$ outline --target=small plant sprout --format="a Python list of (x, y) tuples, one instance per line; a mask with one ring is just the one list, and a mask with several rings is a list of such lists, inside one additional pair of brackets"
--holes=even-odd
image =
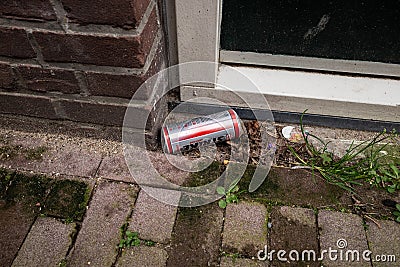
[(138, 234), (138, 232), (132, 232), (128, 230), (125, 233), (125, 238), (120, 239), (119, 248), (127, 248), (137, 246), (141, 245), (140, 244), (140, 240)]
[(400, 204), (396, 204), (396, 209), (393, 213), (393, 214), (396, 218), (396, 220), (399, 224), (400, 222)]
[(227, 204), (233, 203), (237, 203), (239, 200), (237, 196), (243, 192), (239, 192), (239, 186), (237, 185), (240, 179), (236, 179), (229, 187), (228, 190), (225, 190), (225, 188), (221, 186), (217, 187), (217, 193), (224, 196), (223, 198), (219, 200), (219, 204), (218, 202), (220, 208), (226, 208)]
[(149, 247), (154, 246), (155, 246), (156, 243), (155, 242), (150, 240), (146, 240), (145, 243), (146, 246), (151, 246)]

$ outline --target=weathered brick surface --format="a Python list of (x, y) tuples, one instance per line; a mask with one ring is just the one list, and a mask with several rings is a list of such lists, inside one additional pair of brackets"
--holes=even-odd
[[(153, 3), (149, 0), (117, 0), (113, 2), (98, 0), (93, 2), (70, 0), (57, 0), (54, 8), (52, 0), (34, 0), (30, 1), (14, 0), (4, 0), (0, 6), (0, 17), (17, 18), (8, 22), (21, 25), (21, 20), (36, 21), (37, 23), (53, 27), (57, 18), (54, 10), (59, 8), (58, 2), (63, 5), (71, 22), (87, 25), (83, 32), (79, 32), (80, 27), (75, 27), (76, 33), (64, 32), (57, 30), (39, 30), (35, 28), (23, 30), (19, 28), (0, 26), (0, 57), (13, 58), (0, 63), (0, 88), (5, 89), (1, 94), (0, 113), (14, 114), (53, 119), (61, 119), (105, 125), (121, 126), (125, 114), (127, 99), (131, 98), (142, 83), (164, 66), (165, 61), (164, 40), (159, 41), (160, 25), (157, 10), (157, 3)], [(160, 110), (151, 112), (146, 128), (154, 137), (157, 130), (154, 126), (159, 124), (159, 114), (165, 113), (164, 103), (157, 106)], [(108, 27), (99, 27), (91, 24), (110, 25), (127, 29), (126, 34), (115, 34), (115, 29), (109, 32), (103, 31)], [(137, 99), (148, 100), (154, 90), (149, 86)], [(135, 108), (135, 117), (141, 118), (144, 110), (151, 110), (150, 106)], [(136, 74), (124, 73), (124, 68), (141, 68)], [(44, 67), (36, 66), (33, 60), (44, 61)], [(28, 59), (17, 65), (18, 59)], [(132, 119), (132, 125), (137, 124), (138, 119)], [(71, 94), (64, 97), (54, 93)], [(140, 25), (140, 29), (131, 30)], [(90, 33), (92, 27), (96, 32)], [(79, 70), (79, 76), (74, 72)], [(122, 67), (115, 69), (109, 67)]]
[(140, 36), (126, 37), (94, 36), (90, 35), (70, 34), (47, 32), (35, 32), (33, 33), (42, 51), (44, 60), (51, 62), (71, 62), (87, 64), (126, 67), (143, 67), (158, 29), (157, 18), (155, 10), (153, 10), (148, 22)]
[(166, 266), (167, 257), (167, 253), (164, 249), (157, 247), (151, 247), (141, 246), (139, 247), (135, 247), (127, 249), (123, 253), (116, 264), (116, 267), (141, 267), (145, 266), (158, 267), (162, 267)]
[(0, 266), (11, 266), (11, 263), (16, 255), (39, 211), (39, 207), (34, 204), (38, 203), (43, 203), (45, 198), (45, 194), (48, 187), (49, 180), (42, 178), (38, 181), (38, 177), (35, 178), (26, 176), (14, 175), (6, 192), (5, 198), (1, 200), (0, 211)]
[[(374, 266), (388, 266), (386, 267), (396, 266), (392, 259), (388, 261), (389, 255), (395, 255), (396, 262), (400, 261), (400, 244), (399, 240), (400, 234), (400, 225), (393, 221), (384, 221), (382, 220), (378, 222), (379, 226), (374, 223), (369, 222), (368, 227), (366, 232), (369, 246), (369, 248), (372, 252), (371, 258), (373, 262), (372, 265)], [(378, 260), (382, 260), (386, 257), (386, 262), (378, 262)], [(378, 259), (374, 258), (378, 255)]]
[(110, 179), (118, 181), (123, 181), (131, 183), (135, 182), (129, 171), (129, 170), (122, 152), (120, 154), (109, 156), (104, 157), (99, 168), (98, 175), (99, 177), (104, 178)]
[(21, 205), (15, 205), (10, 207), (0, 208), (0, 251), (0, 266), (10, 266), (19, 249), (23, 242), (25, 237), (29, 230), (32, 223), (33, 223), (35, 216), (32, 212), (28, 213), (24, 211), (24, 207)]
[(22, 169), (32, 171), (39, 173), (56, 173), (74, 176), (78, 176), (93, 177), (101, 161), (101, 155), (92, 153), (84, 149), (72, 146), (69, 146), (68, 149), (62, 148), (51, 148), (47, 143), (42, 140), (33, 138), (22, 140), (14, 140), (9, 144), (15, 147), (19, 147), (22, 149), (30, 149), (34, 151), (39, 147), (45, 148), (45, 150), (40, 158), (33, 159), (28, 157), (22, 152), (9, 159), (0, 159), (0, 167), (6, 167), (11, 166), (14, 168)]
[(73, 22), (84, 24), (108, 24), (129, 29), (138, 25), (150, 2), (150, 0), (118, 0), (114, 1), (100, 0), (85, 1), (77, 0), (61, 0), (62, 3), (67, 13), (68, 18)]
[(45, 118), (56, 119), (57, 115), (55, 114), (54, 109), (49, 98), (43, 97), (24, 95), (14, 95), (0, 94), (0, 113), (7, 113)]
[(12, 57), (21, 58), (32, 58), (37, 57), (29, 42), (27, 35), (25, 31), (20, 29), (10, 29), (0, 28), (0, 56)]
[[(321, 251), (326, 250), (322, 263), (325, 266), (371, 266), (369, 262), (362, 260), (362, 252), (368, 249), (365, 231), (364, 231), (362, 218), (354, 214), (350, 214), (323, 210), (318, 213), (318, 223), (320, 238), (320, 247)], [(360, 261), (347, 261), (345, 256), (347, 250), (355, 250), (359, 251)], [(337, 250), (337, 252), (332, 254), (332, 259), (329, 255), (329, 247), (332, 250)], [(343, 257), (340, 261), (339, 251), (343, 251)], [(351, 255), (349, 255), (349, 259), (351, 259)], [(337, 259), (334, 259), (336, 254)]]
[(88, 83), (88, 89), (91, 95), (106, 96), (110, 96), (126, 98), (130, 99), (138, 88), (146, 79), (146, 75), (123, 75), (111, 74), (99, 73), (88, 72), (86, 75)]
[(71, 236), (76, 226), (74, 223), (68, 224), (63, 223), (53, 218), (38, 218), (32, 227), (14, 261), (12, 266), (16, 267), (21, 266), (21, 267), (30, 266), (59, 266), (59, 263), (63, 260), (67, 253), (72, 241)]
[[(160, 202), (147, 194), (143, 189), (139, 194), (129, 226), (129, 230), (138, 232), (140, 237), (147, 240), (151, 240), (162, 243), (166, 243), (170, 240), (175, 220), (177, 209), (177, 207)], [(169, 192), (166, 190), (159, 189), (161, 194), (162, 190), (167, 193)]]
[(96, 102), (92, 103), (88, 102), (78, 102), (71, 100), (61, 100), (60, 102), (68, 119), (75, 121), (91, 123), (102, 124), (114, 126), (122, 126), (125, 112), (126, 108), (126, 104), (119, 104), (113, 105), (105, 103)]
[(259, 203), (245, 202), (241, 202), (237, 204), (228, 205), (226, 209), (226, 217), (224, 226), (222, 246), (224, 251), (232, 253), (238, 252), (251, 257), (255, 257), (258, 251), (264, 248), (267, 243), (267, 226), (266, 222), (267, 216), (267, 210), (265, 206)]
[[(178, 185), (182, 185), (189, 177), (189, 173), (179, 169), (172, 165), (164, 155), (163, 153), (150, 151), (144, 151), (140, 149), (131, 149), (128, 154), (132, 154), (132, 157), (127, 157), (128, 162), (135, 174), (142, 174), (138, 177), (131, 174), (124, 156), (123, 152), (113, 155), (104, 157), (99, 168), (98, 176), (104, 178), (132, 183), (136, 182), (143, 183), (146, 178), (151, 176), (155, 178), (149, 180), (146, 184), (157, 187), (162, 187), (165, 185), (164, 180), (157, 182), (156, 177), (152, 176), (151, 168), (169, 182)], [(153, 166), (149, 167), (144, 158), (139, 155), (147, 155)]]
[[(125, 75), (110, 74), (90, 72), (86, 72), (86, 76), (88, 83), (88, 90), (92, 95), (107, 96), (127, 98), (132, 98), (132, 97), (140, 86), (144, 82), (149, 78), (161, 70), (163, 60), (164, 60), (162, 47), (160, 46), (158, 49), (156, 54), (152, 60), (151, 64), (149, 68), (146, 73)], [(134, 99), (147, 99), (151, 93), (151, 88), (142, 87), (146, 89), (141, 89), (140, 95), (136, 94)]]
[(203, 206), (191, 208), (180, 208), (177, 217), (172, 238), (171, 245), (167, 247), (168, 255), (167, 267), (186, 266), (218, 266), (220, 254), (220, 244), (223, 221), (223, 210), (217, 206), (217, 202)]
[[(106, 101), (81, 101), (61, 99), (55, 100), (45, 96), (22, 94), (12, 94), (2, 93), (0, 99), (0, 113), (7, 114), (14, 114), (53, 119), (68, 119), (74, 121), (114, 126), (122, 126), (127, 105), (124, 101), (116, 103), (114, 102), (110, 103)], [(151, 106), (132, 107), (132, 115), (126, 123), (131, 127), (136, 128), (144, 126), (148, 130), (152, 129), (156, 132), (155, 124), (153, 118), (157, 116), (159, 110), (150, 112), (148, 123), (143, 123), (145, 115)], [(63, 114), (56, 114), (53, 104), (62, 106)], [(160, 109), (166, 109), (162, 104)]]
[(48, 69), (32, 66), (19, 66), (18, 70), (22, 79), (20, 86), (23, 89), (42, 92), (50, 92), (55, 91), (65, 93), (79, 93), (80, 91), (77, 80), (74, 74), (74, 72), (60, 69)]
[[(299, 259), (296, 255), (292, 255), (295, 260), (291, 260), (287, 254), (282, 257), (288, 259), (287, 261), (280, 261), (274, 254), (271, 264), (274, 266), (320, 266), (317, 260), (318, 256), (318, 242), (316, 220), (313, 210), (304, 208), (294, 208), (286, 206), (273, 208), (270, 218), (271, 226), (269, 234), (270, 243), (269, 246), (269, 251), (273, 250), (278, 251), (282, 249), (289, 253), (292, 250), (296, 250), (299, 254)], [(306, 250), (311, 250), (315, 252), (315, 254), (306, 255), (302, 256), (302, 252)], [(282, 233), (291, 233), (287, 235)]]
[(103, 182), (97, 188), (91, 201), (80, 231), (77, 237), (75, 245), (68, 258), (67, 266), (112, 266), (118, 253), (117, 247), (120, 239), (120, 227), (124, 224), (132, 209), (137, 189), (126, 184), (122, 184)]
[[(155, 126), (160, 125), (156, 118), (158, 119), (163, 111), (166, 110), (166, 104), (163, 102), (158, 102), (155, 107), (148, 105), (131, 106), (129, 109), (129, 113), (126, 114), (128, 102), (124, 100), (117, 104), (112, 104), (97, 102), (98, 103), (78, 102), (64, 101), (63, 105), (64, 105), (69, 119), (77, 121), (95, 123), (109, 125), (122, 126), (123, 122), (125, 123), (125, 127), (140, 129), (152, 130), (152, 135), (158, 130)], [(127, 117), (124, 121), (125, 114)]]
[(49, 0), (28, 0), (30, 1), (22, 0), (2, 0), (0, 7), (0, 16), (5, 17), (20, 17), (25, 19), (40, 20), (56, 20), (56, 16), (51, 4)]
[(6, 64), (4, 64), (0, 62), (0, 88), (12, 88), (14, 83), (14, 79), (12, 70), (10, 65)]

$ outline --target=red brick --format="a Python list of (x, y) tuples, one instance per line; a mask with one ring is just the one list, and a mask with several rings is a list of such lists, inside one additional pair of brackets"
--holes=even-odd
[(6, 64), (0, 63), (0, 88), (12, 88), (14, 85), (14, 79), (12, 69), (10, 65)]
[(122, 105), (102, 103), (79, 102), (75, 101), (61, 100), (61, 104), (65, 112), (68, 119), (74, 121), (89, 123), (100, 124), (114, 126), (122, 126), (125, 112), (126, 108), (126, 105), (120, 104)]
[(38, 67), (30, 66), (19, 66), (18, 70), (22, 79), (22, 84), (21, 82), (22, 89), (33, 90), (31, 91), (47, 92), (56, 91), (64, 93), (79, 93), (80, 91), (77, 80), (74, 74), (74, 72), (65, 70), (55, 69), (47, 69)]
[[(124, 120), (125, 113), (128, 105), (123, 103), (119, 104), (115, 103), (93, 102), (85, 102), (83, 101), (79, 102), (71, 100), (60, 100), (61, 105), (66, 115), (66, 118), (73, 121), (114, 126), (122, 127)], [(143, 129), (143, 119), (151, 107), (143, 105), (142, 107), (132, 108), (132, 114), (136, 115), (130, 119), (126, 126)], [(156, 112), (150, 112), (148, 120), (145, 126), (145, 130), (152, 130), (156, 131), (155, 126), (154, 119), (158, 114), (160, 110), (163, 110), (163, 107), (160, 103)]]
[(20, 17), (25, 19), (40, 20), (56, 20), (56, 16), (51, 4), (49, 0), (3, 0), (0, 6), (0, 16), (5, 17)]
[(23, 95), (14, 95), (0, 94), (0, 113), (9, 114), (13, 114), (22, 115), (52, 119), (56, 119), (57, 117), (55, 113), (51, 102), (49, 98), (43, 97), (38, 97)]
[(54, 62), (70, 62), (108, 66), (129, 67), (143, 67), (147, 56), (150, 50), (158, 29), (157, 18), (155, 11), (153, 11), (151, 18), (140, 36), (126, 37), (94, 36), (90, 35), (86, 35), (43, 32), (35, 32), (33, 33), (42, 51), (43, 55), (45, 61)]
[(150, 0), (116, 0), (112, 1), (104, 0), (93, 0), (89, 1), (75, 0), (62, 0), (62, 3), (67, 13), (68, 18), (70, 18), (72, 22), (76, 22), (82, 24), (103, 24), (112, 25), (125, 28), (133, 28), (138, 25), (149, 4)]
[[(109, 103), (101, 101), (85, 101), (63, 100), (58, 100), (65, 114), (67, 119), (74, 121), (121, 127), (123, 125), (125, 113), (127, 109), (128, 101), (122, 101), (119, 103)], [(156, 106), (155, 112), (153, 111), (151, 106), (143, 105), (144, 106), (131, 107), (130, 114), (134, 114), (134, 116), (130, 116), (125, 122), (127, 127), (145, 129), (156, 133), (158, 125), (162, 124), (157, 120), (159, 116), (163, 115), (166, 109), (166, 105), (165, 101), (160, 101)], [(147, 122), (143, 121), (148, 113), (149, 114)]]
[(138, 59), (141, 63), (142, 67), (146, 61), (147, 56), (153, 44), (155, 37), (157, 34), (159, 27), (158, 15), (157, 14), (156, 9), (153, 9), (153, 10), (144, 29), (143, 30), (140, 37), (140, 41), (142, 50), (142, 53), (138, 55)]
[(141, 84), (145, 79), (145, 75), (119, 75), (100, 73), (87, 73), (86, 76), (88, 83), (88, 89), (91, 95), (104, 96), (118, 97), (127, 98), (131, 98)]
[(0, 56), (14, 57), (21, 58), (34, 58), (36, 55), (29, 42), (27, 35), (25, 31), (20, 29), (10, 29), (0, 28)]
[[(164, 60), (163, 56), (164, 50), (159, 50), (157, 54), (153, 59), (149, 68), (145, 74), (137, 75), (123, 75), (111, 74), (99, 73), (87, 72), (86, 76), (88, 83), (88, 90), (91, 95), (106, 96), (126, 98), (130, 99), (134, 94), (143, 82), (144, 82), (150, 77), (157, 73), (161, 68), (163, 60)], [(135, 95), (136, 99), (147, 99), (151, 93), (150, 90), (141, 91), (141, 96)]]

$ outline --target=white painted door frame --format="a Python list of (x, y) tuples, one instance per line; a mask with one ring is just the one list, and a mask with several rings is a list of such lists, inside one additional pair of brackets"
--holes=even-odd
[[(235, 66), (235, 68), (252, 79), (266, 97), (272, 110), (295, 112), (301, 112), (308, 108), (309, 113), (316, 114), (396, 122), (400, 122), (400, 74), (399, 67), (388, 64), (331, 60), (317, 60), (314, 66), (312, 60), (300, 57), (269, 56), (237, 52), (219, 51), (219, 42), (222, 0), (172, 0), (167, 3), (174, 11), (175, 25), (169, 25), (169, 31), (176, 31), (176, 39), (168, 41), (176, 41), (176, 63), (181, 63), (193, 61), (207, 61), (227, 63), (235, 63), (263, 65), (257, 67), (246, 65)], [(181, 87), (181, 100), (185, 101), (198, 97), (213, 97), (233, 105), (235, 97), (220, 88), (190, 85)], [(215, 78), (218, 83), (228, 82), (233, 78), (231, 73), (222, 67), (215, 72)], [(271, 66), (289, 67), (293, 66), (297, 68), (287, 69), (271, 68)], [(315, 69), (336, 71), (331, 73), (314, 71)], [(236, 85), (237, 90), (246, 92), (246, 88)], [(348, 72), (364, 73), (357, 76)]]

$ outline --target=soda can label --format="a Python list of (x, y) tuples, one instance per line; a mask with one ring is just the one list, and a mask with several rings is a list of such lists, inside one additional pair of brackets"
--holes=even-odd
[(213, 114), (206, 117), (199, 117), (183, 122), (167, 125), (163, 127), (161, 133), (164, 151), (171, 154), (196, 148), (202, 145), (205, 145), (217, 142), (221, 142), (238, 138), (241, 134), (241, 126), (239, 118), (233, 108), (225, 111)]

